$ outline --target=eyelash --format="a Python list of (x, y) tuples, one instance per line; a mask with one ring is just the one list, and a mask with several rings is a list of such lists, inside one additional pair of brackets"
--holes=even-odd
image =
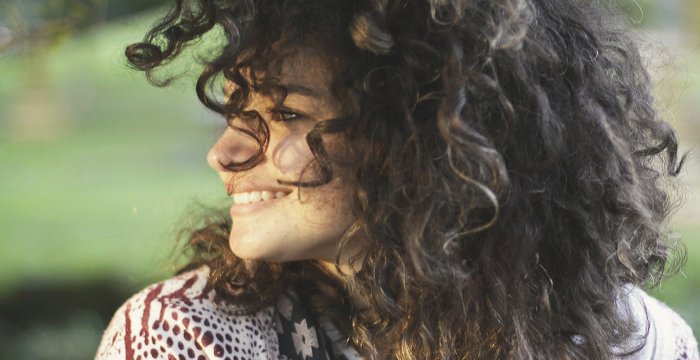
[[(272, 115), (272, 121), (286, 122), (290, 122), (297, 121), (304, 119), (306, 115), (288, 109), (282, 108), (275, 109), (271, 109), (267, 111)], [(225, 116), (224, 120), (230, 125), (232, 122), (233, 118), (226, 118)]]

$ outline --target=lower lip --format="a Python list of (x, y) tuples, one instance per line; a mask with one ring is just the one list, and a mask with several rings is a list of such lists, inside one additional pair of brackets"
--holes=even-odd
[(281, 200), (290, 195), (288, 194), (279, 198), (278, 198), (261, 201), (245, 204), (235, 204), (231, 206), (230, 213), (232, 217), (237, 216), (241, 216), (253, 213), (260, 210), (267, 208), (276, 204)]

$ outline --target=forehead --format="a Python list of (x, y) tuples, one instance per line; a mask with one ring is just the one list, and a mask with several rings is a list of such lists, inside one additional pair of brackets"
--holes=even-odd
[[(328, 59), (316, 52), (302, 48), (297, 50), (277, 51), (272, 60), (251, 72), (251, 68), (245, 65), (245, 57), (243, 63), (239, 62), (241, 74), (248, 85), (252, 85), (254, 90), (248, 99), (254, 101), (283, 101), (289, 105), (294, 105), (301, 108), (308, 113), (313, 113), (321, 117), (331, 117), (337, 112), (342, 112), (342, 105), (331, 91), (333, 78), (333, 74)], [(226, 96), (231, 96), (238, 86), (232, 81), (227, 80), (224, 89)], [(276, 90), (280, 87), (284, 89), (286, 95), (278, 97), (281, 93)]]
[(326, 93), (331, 88), (332, 76), (328, 60), (317, 52), (304, 49), (299, 49), (282, 53), (276, 60), (270, 75), (279, 80), (280, 85), (299, 85)]
[[(246, 56), (251, 55), (248, 51), (243, 53), (238, 62), (242, 76), (248, 84), (253, 85), (275, 84), (280, 85), (290, 90), (301, 90), (311, 96), (329, 95), (333, 76), (328, 59), (317, 52), (306, 49), (297, 49), (286, 51), (279, 51), (271, 61), (261, 69), (256, 67), (253, 73), (247, 64)], [(227, 80), (224, 88), (228, 96), (237, 87), (234, 82)]]
[[(343, 104), (332, 91), (333, 74), (330, 63), (327, 58), (315, 52), (302, 50), (278, 52), (273, 59), (266, 64), (252, 71), (244, 62), (239, 62), (239, 70), (245, 81), (253, 87), (246, 106), (255, 106), (261, 102), (271, 101), (274, 103), (280, 99), (285, 105), (303, 112), (315, 119), (333, 118), (344, 112)], [(238, 86), (234, 81), (226, 80), (224, 88), (225, 95), (229, 97), (235, 93)], [(276, 90), (280, 87), (285, 90), (284, 96), (278, 97), (281, 93)]]

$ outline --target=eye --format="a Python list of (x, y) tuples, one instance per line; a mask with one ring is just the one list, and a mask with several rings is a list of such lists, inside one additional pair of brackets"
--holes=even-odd
[(287, 109), (279, 108), (272, 111), (275, 117), (280, 121), (290, 121), (302, 119), (303, 115), (293, 111)]

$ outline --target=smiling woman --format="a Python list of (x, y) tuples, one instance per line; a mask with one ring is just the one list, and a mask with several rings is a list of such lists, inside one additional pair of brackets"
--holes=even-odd
[[(193, 258), (175, 277), (153, 285), (130, 298), (116, 313), (98, 349), (97, 359), (313, 358), (424, 359), (698, 359), (697, 344), (691, 330), (677, 314), (641, 290), (676, 268), (665, 222), (673, 201), (662, 185), (681, 170), (675, 133), (652, 108), (651, 85), (633, 38), (612, 10), (576, 0), (420, 1), (392, 0), (178, 0), (174, 9), (141, 42), (127, 47), (126, 57), (155, 84), (168, 83), (154, 77), (153, 70), (177, 56), (183, 48), (217, 26), (225, 43), (205, 66), (195, 89), (202, 103), (225, 118), (228, 126), (209, 152), (208, 160), (233, 202), (227, 214), (211, 216), (188, 232)], [(216, 87), (226, 95), (218, 99)]]
[[(234, 254), (243, 259), (286, 261), (315, 259), (333, 261), (337, 251), (337, 242), (351, 223), (352, 196), (347, 178), (339, 177), (321, 186), (309, 188), (294, 188), (284, 184), (316, 180), (319, 174), (304, 170), (315, 157), (305, 139), (316, 123), (341, 116), (340, 103), (330, 95), (331, 73), (322, 57), (312, 55), (308, 52), (296, 51), (281, 57), (278, 73), (266, 74), (265, 83), (258, 91), (253, 90), (247, 95), (244, 116), (232, 115), (229, 120), (229, 127), (209, 152), (208, 160), (211, 167), (217, 171), (229, 194), (233, 195), (234, 205), (229, 209), (233, 225), (230, 232), (229, 245)], [(265, 126), (267, 131), (265, 153), (254, 167), (237, 173), (233, 164), (242, 163), (254, 156), (259, 149), (259, 143), (247, 133), (244, 118), (255, 119)], [(342, 141), (334, 135), (323, 138), (329, 143)], [(232, 97), (238, 97), (236, 85), (232, 85)], [(268, 82), (276, 80), (274, 85)]]

